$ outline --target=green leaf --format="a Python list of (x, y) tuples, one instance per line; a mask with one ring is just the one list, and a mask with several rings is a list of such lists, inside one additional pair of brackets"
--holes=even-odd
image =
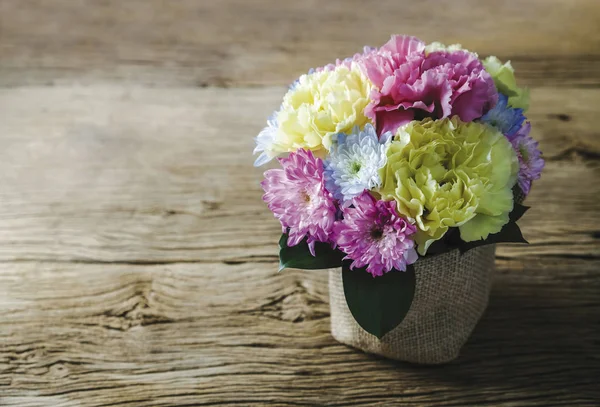
[(298, 245), (290, 247), (286, 245), (288, 236), (284, 233), (281, 237), (279, 243), (280, 249), (279, 256), (280, 262), (279, 271), (286, 268), (309, 269), (324, 269), (341, 267), (343, 258), (346, 255), (341, 251), (337, 249), (333, 249), (330, 244), (318, 242), (315, 245), (315, 257), (310, 253), (306, 239), (302, 240)]
[[(432, 243), (429, 247), (427, 251), (427, 255), (430, 256), (445, 253), (450, 251), (454, 249), (454, 247), (450, 246), (447, 239), (443, 238), (438, 240)], [(449, 232), (447, 234), (451, 232), (449, 230)]]
[(495, 234), (489, 235), (487, 239), (469, 242), (462, 242), (459, 248), (462, 253), (477, 247), (497, 243), (529, 243), (523, 236), (518, 225), (513, 221), (511, 220), (503, 227), (501, 231)]
[(526, 211), (530, 209), (530, 207), (515, 203), (513, 209), (509, 215), (510, 220), (511, 222), (515, 222), (519, 220), (525, 213)]
[(381, 338), (400, 324), (408, 312), (413, 301), (416, 279), (413, 265), (409, 265), (405, 272), (393, 270), (381, 276), (374, 277), (364, 269), (350, 270), (346, 261), (342, 269), (342, 274), (345, 297), (349, 308), (356, 322), (366, 331), (377, 337)]

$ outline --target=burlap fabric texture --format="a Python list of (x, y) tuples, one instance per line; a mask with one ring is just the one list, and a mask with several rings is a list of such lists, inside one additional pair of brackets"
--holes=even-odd
[(388, 358), (422, 364), (439, 364), (449, 362), (456, 358), (485, 310), (487, 306), (492, 277), (494, 269), (495, 245), (488, 245), (470, 250), (462, 255), (457, 249), (447, 253), (419, 259), (415, 264), (416, 286), (412, 304), (404, 320), (395, 328), (380, 339), (368, 333), (357, 324), (347, 305), (344, 293), (341, 268), (329, 270), (329, 284), (331, 315), (331, 329), (333, 337), (340, 342), (367, 352), (384, 356)]

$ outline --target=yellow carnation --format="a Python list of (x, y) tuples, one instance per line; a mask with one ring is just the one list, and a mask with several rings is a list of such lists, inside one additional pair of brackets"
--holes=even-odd
[(483, 64), (486, 70), (492, 77), (499, 92), (507, 96), (509, 105), (514, 108), (520, 108), (526, 111), (529, 106), (529, 90), (525, 88), (519, 88), (516, 83), (516, 79), (514, 74), (514, 70), (509, 60), (503, 64), (501, 62), (496, 56), (490, 56), (482, 61)]
[(326, 153), (331, 147), (333, 135), (339, 132), (349, 133), (355, 125), (363, 128), (365, 124), (371, 121), (362, 113), (369, 102), (369, 95), (372, 85), (355, 64), (349, 66), (341, 65), (332, 70), (325, 70), (301, 76), (298, 81), (285, 96), (282, 106), (276, 117), (278, 128), (274, 143), (281, 152), (288, 152), (303, 148), (311, 150), (318, 155)]
[(387, 164), (381, 171), (382, 183), (379, 192), (384, 200), (396, 199), (398, 211), (415, 222), (419, 230), (415, 236), (420, 255), (424, 255), (431, 244), (442, 237), (450, 227), (459, 227), (461, 238), (465, 241), (484, 239), (490, 234), (497, 233), (509, 220), (508, 216), (513, 207), (512, 187), (515, 183), (518, 170), (518, 161), (509, 141), (501, 133), (489, 126), (475, 122), (466, 123), (455, 117), (434, 121), (428, 118), (420, 122), (414, 121), (398, 130), (388, 150)]

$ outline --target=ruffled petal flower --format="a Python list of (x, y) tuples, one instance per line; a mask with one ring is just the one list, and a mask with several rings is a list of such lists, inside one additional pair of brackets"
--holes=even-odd
[(418, 229), (415, 238), (420, 255), (425, 255), (430, 245), (444, 236), (450, 227), (459, 227), (461, 236), (464, 241), (484, 239), (490, 234), (498, 232), (509, 220), (508, 215), (514, 206), (512, 188), (516, 182), (518, 169), (517, 158), (508, 139), (494, 128), (477, 122), (462, 122), (457, 116), (451, 119), (414, 121), (399, 129), (388, 150), (388, 160), (381, 172), (382, 186), (377, 190), (383, 198), (396, 200), (398, 212), (415, 223)]
[(416, 228), (396, 212), (396, 201), (378, 201), (366, 191), (353, 199), (352, 206), (344, 209), (343, 220), (336, 223), (334, 227), (335, 239), (339, 248), (347, 254), (346, 259), (353, 260), (350, 269), (366, 267), (367, 271), (374, 276), (380, 276), (392, 270), (406, 271), (407, 265), (414, 263), (418, 258), (411, 235), (415, 234)]
[(350, 60), (349, 65), (344, 63), (331, 69), (325, 69), (301, 76), (290, 88), (284, 97), (282, 106), (258, 137), (255, 151), (261, 153), (255, 165), (262, 164), (279, 155), (301, 149), (312, 150), (318, 157), (325, 157), (332, 144), (333, 136), (340, 132), (349, 133), (355, 125), (362, 127), (371, 121), (365, 116), (364, 111), (369, 102), (369, 96), (372, 86), (356, 64)]
[(365, 190), (370, 190), (380, 185), (379, 169), (385, 165), (387, 158), (386, 153), (392, 134), (390, 133), (379, 139), (372, 125), (367, 124), (362, 131), (356, 126), (349, 136), (342, 133), (337, 135), (337, 141), (330, 151), (330, 156), (325, 162), (325, 177), (326, 187), (333, 195), (337, 199), (344, 203), (348, 204), (351, 199), (361, 194)]
[(513, 68), (510, 61), (503, 64), (496, 56), (490, 56), (482, 61), (486, 71), (490, 73), (499, 92), (509, 97), (508, 102), (509, 106), (527, 111), (529, 106), (529, 91), (525, 88), (521, 88), (517, 86)]
[(290, 153), (288, 157), (279, 159), (282, 169), (273, 169), (265, 171), (265, 178), (261, 184), (265, 192), (263, 199), (279, 221), (284, 232), (288, 232), (288, 246), (295, 246), (305, 238), (313, 255), (315, 242), (330, 242), (330, 238), (336, 218), (337, 208), (331, 195), (324, 186), (323, 169), (323, 163), (321, 159), (315, 157), (312, 152), (301, 149), (296, 152)]
[(363, 57), (360, 62), (363, 70), (372, 83), (379, 89), (383, 89), (385, 81), (394, 75), (395, 71), (410, 60), (420, 62), (424, 54), (425, 44), (416, 37), (406, 36), (393, 36), (390, 40), (377, 51), (373, 51)]
[(518, 158), (520, 167), (518, 175), (518, 184), (524, 195), (528, 195), (531, 188), (532, 181), (540, 178), (543, 169), (546, 164), (538, 147), (538, 142), (533, 139), (529, 134), (531, 129), (531, 125), (528, 121), (510, 140)]
[(427, 49), (424, 43), (413, 37), (401, 36), (393, 36), (391, 40), (377, 51), (365, 56), (361, 62), (362, 69), (376, 88), (371, 93), (371, 102), (364, 112), (371, 120), (375, 121), (378, 133), (389, 131), (395, 132), (397, 128), (415, 119), (419, 120), (426, 117), (437, 119), (458, 115), (463, 121), (471, 121), (480, 117), (496, 104), (497, 92), (490, 74), (486, 72), (477, 55), (457, 47), (446, 47), (438, 46)]
[(433, 118), (449, 117), (456, 115), (463, 121), (468, 122), (478, 118), (496, 105), (498, 95), (493, 80), (478, 59), (478, 55), (464, 50), (455, 51), (440, 51), (429, 54), (423, 64), (423, 71), (426, 72), (431, 70), (443, 73), (451, 88), (451, 93), (449, 103), (450, 112), (446, 115), (447, 110), (443, 110), (444, 115)]

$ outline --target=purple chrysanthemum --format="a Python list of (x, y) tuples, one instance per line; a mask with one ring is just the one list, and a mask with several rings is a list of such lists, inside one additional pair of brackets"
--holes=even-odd
[(288, 246), (295, 246), (306, 237), (309, 248), (314, 257), (314, 242), (329, 242), (336, 216), (337, 208), (331, 194), (324, 188), (323, 163), (321, 159), (315, 157), (311, 151), (300, 149), (296, 152), (290, 153), (288, 157), (279, 159), (282, 169), (272, 169), (265, 172), (265, 179), (261, 184), (265, 192), (263, 199), (275, 216), (281, 223), (284, 232), (288, 231)]
[(532, 181), (540, 178), (542, 169), (544, 168), (545, 162), (541, 156), (542, 154), (538, 147), (538, 143), (529, 135), (531, 128), (530, 122), (526, 122), (514, 136), (509, 138), (516, 152), (519, 161), (520, 167), (518, 175), (518, 185), (524, 194), (528, 195), (530, 191)]
[(414, 241), (409, 237), (416, 232), (416, 227), (397, 214), (395, 201), (378, 201), (366, 191), (352, 200), (352, 207), (344, 208), (344, 219), (336, 223), (334, 227), (335, 240), (340, 249), (347, 254), (346, 259), (353, 260), (350, 269), (366, 267), (368, 272), (375, 276), (381, 276), (393, 269), (405, 271), (407, 264), (412, 264), (419, 258), (414, 248)]

